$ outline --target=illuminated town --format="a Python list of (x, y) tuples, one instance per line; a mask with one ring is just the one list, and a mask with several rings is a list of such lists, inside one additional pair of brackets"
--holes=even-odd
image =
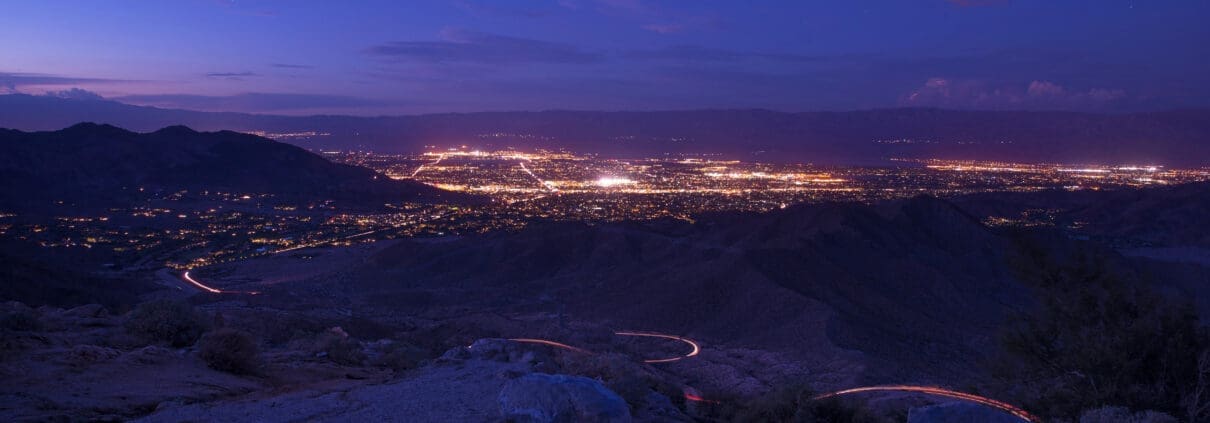
[[(942, 197), (992, 191), (1093, 190), (1173, 184), (1210, 180), (1210, 169), (1173, 169), (1154, 164), (1088, 166), (941, 160), (891, 160), (887, 166), (867, 167), (761, 163), (693, 157), (668, 157), (624, 160), (563, 152), (480, 151), (458, 148), (413, 155), (378, 154), (370, 152), (325, 151), (319, 152), (332, 161), (368, 167), (395, 179), (412, 179), (447, 190), (478, 194), (491, 199), (478, 206), (403, 203), (385, 205), (381, 211), (345, 210), (331, 203), (291, 204), (276, 201), (271, 195), (254, 193), (176, 192), (150, 196), (142, 207), (111, 209), (94, 216), (58, 216), (49, 220), (8, 213), (0, 214), (0, 235), (35, 242), (43, 247), (73, 250), (116, 271), (148, 270), (166, 266), (182, 269), (323, 245), (340, 245), (401, 237), (457, 235), (517, 229), (536, 221), (551, 220), (595, 222), (670, 218), (691, 221), (701, 213), (774, 210), (795, 204), (834, 201), (870, 202), (928, 194)], [(989, 225), (1032, 224), (1023, 220), (988, 216)]]

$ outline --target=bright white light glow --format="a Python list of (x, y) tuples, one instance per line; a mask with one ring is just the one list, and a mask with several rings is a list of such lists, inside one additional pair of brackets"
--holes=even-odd
[(635, 184), (635, 182), (627, 178), (617, 177), (601, 177), (595, 182), (598, 186), (607, 188), (616, 186), (623, 185)]

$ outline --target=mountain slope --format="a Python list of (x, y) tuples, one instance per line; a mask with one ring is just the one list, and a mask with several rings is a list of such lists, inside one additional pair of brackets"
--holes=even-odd
[(553, 311), (562, 306), (575, 319), (610, 323), (613, 327), (678, 333), (707, 342), (789, 351), (819, 361), (847, 361), (859, 350), (871, 378), (886, 382), (897, 375), (916, 378), (928, 373), (935, 382), (970, 369), (980, 355), (994, 344), (992, 337), (1006, 312), (1029, 304), (1028, 292), (1011, 277), (1004, 259), (1010, 244), (946, 202), (928, 197), (875, 208), (856, 204), (833, 204), (797, 207), (764, 215), (723, 217), (693, 225), (675, 222), (589, 226), (572, 224), (539, 225), (515, 234), (496, 234), (444, 242), (406, 241), (375, 256), (372, 263), (349, 277), (351, 291), (364, 293), (370, 301), (430, 290), (424, 307), (463, 306), (473, 310)]
[(154, 132), (141, 134), (106, 125), (83, 123), (59, 131), (31, 133), (0, 129), (0, 148), (6, 152), (0, 159), (0, 174), (6, 182), (0, 193), (0, 205), (10, 208), (45, 207), (60, 201), (81, 206), (105, 206), (120, 205), (149, 196), (182, 191), (245, 194), (269, 194), (280, 201), (314, 201), (333, 200), (351, 205), (380, 206), (385, 202), (416, 201), (464, 201), (469, 197), (444, 191), (411, 181), (393, 181), (368, 169), (333, 163), (297, 147), (250, 135), (231, 132), (201, 133), (182, 126), (167, 127)]

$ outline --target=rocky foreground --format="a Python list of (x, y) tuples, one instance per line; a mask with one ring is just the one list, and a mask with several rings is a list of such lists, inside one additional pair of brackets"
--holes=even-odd
[[(137, 322), (147, 317), (138, 311), (118, 316), (95, 304), (65, 310), (51, 307), (32, 308), (13, 302), (0, 305), (4, 333), (0, 366), (0, 419), (7, 421), (63, 420), (172, 422), (197, 421), (514, 421), (530, 422), (591, 421), (597, 422), (730, 420), (729, 398), (709, 398), (676, 375), (623, 354), (580, 351), (495, 338), (480, 339), (433, 356), (391, 345), (393, 340), (357, 341), (336, 326), (312, 337), (258, 350), (247, 371), (234, 371), (208, 357), (205, 336), (191, 345), (173, 345), (174, 339), (152, 340)], [(742, 351), (714, 352), (684, 364), (689, 373), (714, 371), (737, 388), (760, 389), (760, 374), (741, 375), (718, 355), (744, 357)], [(945, 409), (915, 408), (910, 421), (954, 421), (944, 416), (1004, 415), (954, 404)], [(160, 314), (162, 329), (182, 323)], [(220, 318), (208, 328), (213, 333), (226, 323)]]

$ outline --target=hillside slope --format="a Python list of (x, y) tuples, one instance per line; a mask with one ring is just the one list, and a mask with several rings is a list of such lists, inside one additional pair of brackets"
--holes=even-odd
[(6, 182), (0, 192), (0, 206), (16, 209), (46, 207), (59, 202), (81, 206), (107, 206), (120, 205), (149, 196), (184, 191), (242, 194), (269, 194), (282, 201), (316, 201), (333, 200), (351, 205), (380, 206), (385, 202), (416, 201), (468, 201), (470, 197), (447, 192), (412, 181), (393, 181), (368, 169), (334, 163), (298, 147), (250, 135), (226, 131), (213, 133), (197, 132), (182, 126), (167, 127), (154, 132), (141, 134), (106, 125), (81, 123), (59, 131), (30, 133), (12, 130), (0, 130), (0, 148), (6, 152), (0, 159), (0, 175)]

